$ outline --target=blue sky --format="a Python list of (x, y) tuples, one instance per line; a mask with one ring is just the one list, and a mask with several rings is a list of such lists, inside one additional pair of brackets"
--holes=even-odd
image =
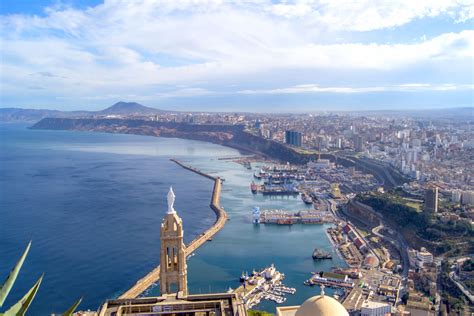
[(474, 0), (438, 0), (360, 1), (324, 0), (294, 1), (227, 1), (211, 0), (177, 1), (148, 0), (68, 1), (0, 0), (1, 72), (0, 107), (49, 108), (65, 110), (99, 110), (121, 100), (136, 101), (149, 106), (181, 110), (296, 112), (326, 110), (409, 109), (473, 106), (474, 100), (474, 29)]

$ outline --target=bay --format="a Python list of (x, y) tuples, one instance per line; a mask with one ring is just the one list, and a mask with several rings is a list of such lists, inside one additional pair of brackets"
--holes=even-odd
[[(183, 169), (168, 159), (173, 157), (205, 171), (225, 178), (221, 201), (230, 218), (224, 229), (195, 253), (188, 261), (190, 293), (221, 292), (238, 286), (238, 278), (242, 272), (262, 268), (272, 263), (287, 276), (284, 284), (298, 288), (296, 295), (288, 295), (287, 305), (299, 304), (308, 297), (318, 294), (319, 290), (301, 285), (313, 271), (328, 270), (334, 265), (344, 265), (338, 257), (331, 261), (314, 262), (310, 255), (315, 246), (330, 250), (330, 245), (325, 233), (325, 226), (311, 225), (275, 226), (255, 225), (251, 223), (251, 207), (300, 210), (308, 207), (298, 198), (274, 198), (251, 194), (249, 184), (252, 179), (252, 172), (231, 161), (217, 158), (241, 156), (239, 152), (233, 149), (200, 141), (139, 136), (82, 132), (29, 130), (25, 124), (0, 124), (0, 278), (7, 275), (29, 240), (33, 239), (33, 245), (16, 284), (5, 305), (10, 305), (22, 296), (41, 273), (45, 273), (44, 282), (30, 310), (30, 315), (46, 315), (64, 311), (77, 297), (84, 296), (80, 309), (97, 309), (106, 299), (116, 297), (153, 268), (159, 261), (159, 229), (161, 220), (166, 212), (166, 194), (171, 184), (176, 194), (175, 208), (183, 219), (186, 242), (190, 241), (213, 223), (215, 217), (209, 206), (213, 183), (207, 179)], [(258, 308), (274, 312), (275, 303), (263, 302)], [(158, 295), (158, 288), (151, 288), (147, 295)]]

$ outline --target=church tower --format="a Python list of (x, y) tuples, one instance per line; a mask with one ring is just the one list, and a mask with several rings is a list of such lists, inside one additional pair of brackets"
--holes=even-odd
[(180, 292), (183, 296), (187, 296), (187, 270), (185, 250), (185, 246), (183, 240), (183, 235), (182, 220), (177, 214), (173, 207), (175, 199), (174, 193), (171, 187), (167, 197), (168, 201), (168, 211), (162, 222), (160, 235), (161, 241), (160, 266), (160, 282), (161, 294), (168, 294)]

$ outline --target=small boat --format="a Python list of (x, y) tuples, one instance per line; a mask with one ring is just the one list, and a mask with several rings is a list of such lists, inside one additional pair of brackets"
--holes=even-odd
[(257, 193), (258, 187), (255, 183), (256, 182), (252, 182), (250, 186), (251, 190), (252, 193), (255, 194)]

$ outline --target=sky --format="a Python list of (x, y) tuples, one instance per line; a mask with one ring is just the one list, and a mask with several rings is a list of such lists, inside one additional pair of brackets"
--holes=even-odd
[(69, 1), (45, 0), (0, 0), (0, 107), (44, 108), (64, 110), (99, 110), (119, 101), (133, 101), (161, 109), (207, 111), (296, 112), (328, 110), (393, 110), (474, 106), (474, 0), (310, 0), (306, 1), (132, 0), (73, 0)]

